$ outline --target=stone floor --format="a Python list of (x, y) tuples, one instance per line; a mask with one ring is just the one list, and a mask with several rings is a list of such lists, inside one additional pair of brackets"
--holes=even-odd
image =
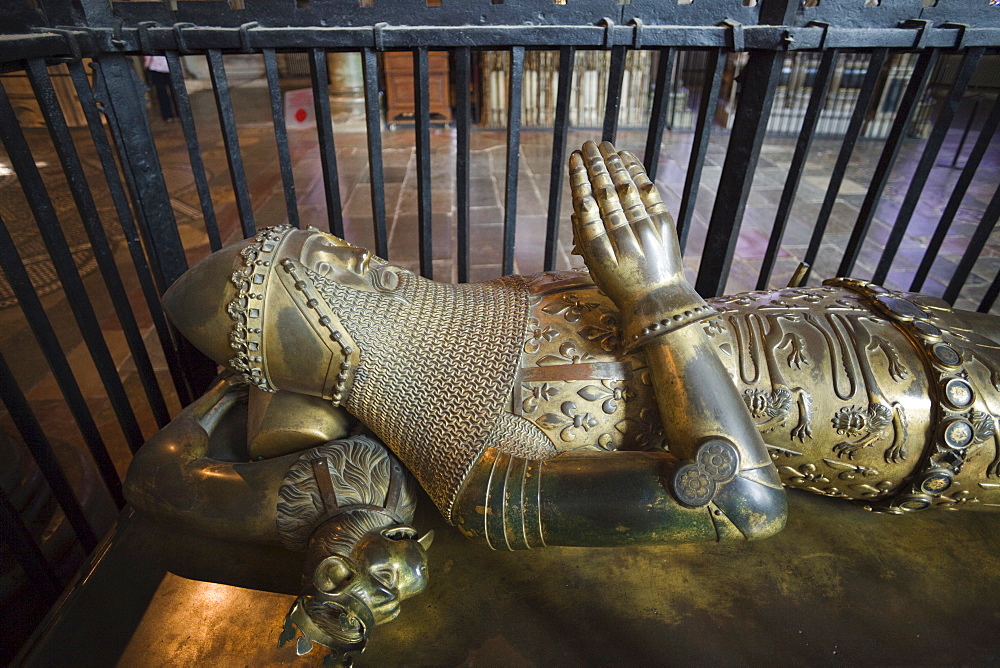
[[(501, 274), (505, 134), (493, 130), (472, 133), (471, 192), (472, 281), (493, 278)], [(64, 458), (76, 449), (81, 437), (17, 305), (0, 309), (0, 346), (51, 440)], [(235, 86), (233, 92), (241, 146), (257, 227), (278, 224), (287, 220), (267, 97), (259, 87)], [(753, 290), (794, 146), (795, 138), (771, 137), (764, 142), (726, 291)], [(416, 174), (417, 164), (412, 127), (382, 133), (390, 261), (414, 270), (418, 268)], [(530, 273), (542, 270), (552, 135), (539, 131), (525, 131), (521, 138), (515, 272)], [(154, 113), (151, 121), (187, 260), (192, 264), (210, 252), (180, 124), (162, 122)], [(60, 289), (56, 286), (42, 299), (120, 473), (126, 470), (131, 455)], [(337, 120), (336, 144), (346, 239), (363, 246), (373, 246), (365, 125), (347, 117)], [(837, 138), (815, 140), (770, 285), (783, 286), (804, 254), (839, 147)], [(456, 281), (455, 131), (444, 127), (431, 130), (434, 278)], [(889, 287), (906, 289), (960, 172), (950, 166), (960, 135), (956, 128), (945, 143), (886, 282)], [(834, 275), (883, 145), (881, 141), (861, 141), (854, 153), (810, 282)], [(239, 237), (239, 222), (213, 96), (206, 90), (191, 96), (222, 239), (232, 241)], [(941, 295), (995, 189), (1000, 158), (994, 144), (973, 183), (923, 291)], [(297, 129), (289, 135), (301, 224), (329, 229), (321, 163), (313, 129)], [(121, 328), (100, 278), (82, 259), (86, 285), (146, 438), (157, 427), (142, 392)], [(871, 276), (922, 150), (923, 142), (909, 139), (903, 146), (854, 272), (859, 277)], [(713, 136), (708, 151), (685, 260), (692, 280), (699, 264), (729, 136), (721, 132)], [(135, 312), (172, 414), (179, 409), (147, 307), (142, 301), (123, 243), (115, 248)], [(691, 146), (691, 133), (666, 133), (657, 178), (665, 202), (676, 215)], [(67, 235), (80, 225), (53, 150), (44, 131), (30, 131), (36, 161), (51, 192)], [(35, 236), (33, 223), (14, 175), (0, 169), (0, 197), (11, 234), (29, 244)], [(983, 252), (956, 306), (974, 309), (1000, 268), (1000, 238), (995, 233)], [(579, 259), (570, 255), (569, 193), (563, 195), (557, 269), (578, 265)], [(92, 184), (100, 184), (99, 164), (82, 129), (75, 133)], [(645, 132), (622, 130), (617, 145), (642, 155)], [(113, 229), (110, 197), (100, 188), (94, 188), (105, 226)], [(600, 135), (598, 130), (573, 130), (568, 140), (571, 148)], [(0, 428), (16, 437), (9, 415), (2, 417)], [(0, 168), (10, 164), (0, 151)], [(89, 492), (100, 498), (99, 485)]]

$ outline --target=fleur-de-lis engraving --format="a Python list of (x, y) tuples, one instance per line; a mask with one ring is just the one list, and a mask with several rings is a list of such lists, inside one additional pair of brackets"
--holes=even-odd
[(531, 354), (538, 352), (541, 346), (543, 341), (550, 342), (559, 336), (559, 331), (547, 325), (543, 327), (538, 319), (534, 318), (530, 318), (527, 323), (526, 340), (524, 344), (524, 352)]
[(528, 384), (522, 384), (523, 393), (526, 397), (522, 403), (522, 409), (523, 413), (531, 413), (537, 410), (540, 401), (547, 401), (558, 394), (560, 390), (546, 383), (540, 385), (532, 386)]
[(579, 413), (575, 402), (566, 401), (560, 406), (561, 414), (547, 413), (538, 418), (538, 424), (548, 429), (560, 429), (560, 438), (564, 441), (569, 442), (575, 440), (578, 435), (578, 429), (587, 432), (601, 423), (588, 413)]
[(577, 364), (590, 362), (596, 359), (588, 353), (579, 351), (574, 343), (567, 341), (561, 345), (557, 355), (547, 355), (538, 360), (537, 364), (540, 366), (551, 366), (565, 364)]
[(703, 328), (706, 334), (711, 338), (713, 338), (721, 334), (725, 331), (721, 318), (712, 318), (704, 323)]
[(542, 311), (550, 315), (562, 315), (567, 322), (577, 322), (582, 318), (584, 314), (601, 306), (596, 302), (584, 302), (574, 293), (569, 293), (562, 296), (560, 300), (551, 302), (542, 308)]
[(629, 390), (617, 382), (606, 380), (602, 382), (602, 387), (591, 385), (586, 386), (577, 392), (580, 397), (588, 401), (599, 401), (603, 399), (602, 408), (603, 412), (610, 415), (616, 412), (619, 407), (619, 402), (627, 401), (630, 395)]
[(627, 418), (615, 424), (615, 429), (624, 434), (633, 434), (634, 440), (637, 447), (642, 450), (660, 450), (669, 451), (669, 446), (666, 442), (662, 427), (657, 419), (658, 411), (648, 407), (642, 409), (639, 414), (639, 419)]
[(595, 341), (607, 352), (612, 352), (618, 347), (620, 339), (617, 320), (613, 314), (607, 313), (603, 313), (600, 318), (598, 324), (594, 325), (590, 325), (580, 330), (580, 335), (589, 341)]

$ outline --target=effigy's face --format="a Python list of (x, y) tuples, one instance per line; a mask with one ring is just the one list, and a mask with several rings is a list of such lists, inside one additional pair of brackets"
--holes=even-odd
[(334, 236), (313, 229), (303, 243), (298, 258), (299, 262), (321, 276), (345, 286), (364, 291), (390, 292), (395, 290), (399, 283), (398, 273), (400, 269), (388, 265), (365, 249), (354, 246)]

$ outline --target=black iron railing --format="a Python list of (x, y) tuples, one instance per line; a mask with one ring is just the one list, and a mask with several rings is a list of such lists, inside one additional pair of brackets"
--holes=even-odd
[[(328, 90), (327, 51), (360, 53), (363, 68), (372, 227), (376, 254), (389, 256), (379, 81), (381, 51), (411, 51), (415, 84), (415, 135), (420, 272), (433, 275), (433, 215), (428, 53), (436, 49), (450, 52), (455, 95), (454, 155), (457, 276), (462, 282), (470, 277), (470, 152), (473, 121), (470, 88), (479, 50), (500, 50), (509, 53), (503, 230), (500, 264), (506, 273), (513, 269), (517, 238), (521, 100), (526, 49), (545, 49), (559, 52), (543, 263), (547, 270), (556, 267), (564, 193), (574, 58), (584, 49), (610, 51), (602, 138), (615, 141), (628, 53), (639, 48), (657, 51), (643, 156), (649, 175), (656, 177), (673, 97), (677, 54), (696, 50), (707, 55), (677, 218), (682, 245), (689, 240), (708, 152), (727, 59), (734, 53), (749, 53), (738, 79), (738, 99), (695, 285), (704, 296), (721, 294), (728, 279), (769, 118), (787, 54), (800, 51), (820, 54), (756, 283), (760, 290), (770, 285), (837, 64), (847, 54), (865, 54), (869, 58), (803, 259), (812, 265), (820, 255), (834, 208), (892, 54), (912, 52), (917, 56), (839, 262), (838, 274), (852, 274), (937, 61), (945, 53), (962, 58), (944, 93), (872, 277), (885, 281), (971, 81), (1000, 46), (1000, 11), (985, 0), (888, 0), (826, 0), (808, 7), (789, 0), (698, 0), (684, 5), (671, 0), (567, 0), (562, 4), (544, 0), (373, 0), (286, 0), (122, 2), (106, 0), (13, 0), (0, 16), (0, 72), (26, 72), (100, 271), (102, 284), (126, 339), (149, 413), (160, 427), (170, 418), (164, 396), (174, 391), (183, 405), (199, 394), (216, 369), (171, 330), (158, 306), (159, 295), (189, 267), (132, 58), (141, 54), (166, 55), (205, 233), (213, 250), (223, 243), (182, 67), (182, 55), (206, 57), (242, 235), (250, 236), (257, 227), (224, 60), (230, 53), (262, 56), (288, 223), (299, 226), (299, 213), (278, 69), (278, 54), (293, 52), (308, 55), (326, 205), (331, 232), (343, 235), (337, 156)], [(0, 139), (26, 198), (126, 443), (134, 452), (146, 438), (106, 342), (88, 290), (76, 269), (49, 191), (5, 87), (0, 84)], [(122, 507), (121, 484), (111, 455), (44, 306), (36, 293), (5, 223), (0, 219), (0, 264), (113, 502)], [(49, 438), (4, 357), (0, 354), (0, 397), (86, 551), (99, 539), (55, 458)], [(989, 110), (908, 288), (922, 289), (989, 149), (1000, 118), (1000, 100), (979, 92)], [(5, 495), (0, 494), (4, 540), (39, 587), (55, 597), (61, 584)], [(984, 210), (943, 295), (951, 303), (958, 298), (1000, 216), (1000, 189)], [(89, 142), (68, 127), (46, 67), (66, 62), (89, 128)], [(174, 384), (167, 391), (155, 374), (134, 310), (136, 302), (151, 322)], [(129, 300), (106, 231), (108, 223), (120, 227), (128, 248), (127, 271), (137, 280), (139, 299)], [(79, 157), (84, 152), (99, 159), (103, 183), (88, 182)], [(1000, 291), (999, 275), (982, 295), (978, 310), (990, 311)], [(107, 189), (113, 207), (101, 213), (93, 201), (95, 189)]]

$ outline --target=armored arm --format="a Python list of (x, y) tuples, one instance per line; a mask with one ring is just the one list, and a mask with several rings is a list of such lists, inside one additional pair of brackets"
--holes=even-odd
[(574, 203), (575, 251), (583, 255), (596, 284), (619, 307), (624, 345), (644, 352), (671, 454), (631, 452), (565, 454), (543, 461), (527, 461), (490, 449), (478, 463), (457, 504), (455, 518), (463, 532), (498, 549), (558, 545), (603, 546), (767, 537), (784, 527), (786, 508), (784, 491), (760, 435), (730, 377), (698, 322), (716, 315), (686, 281), (673, 224), (653, 184), (632, 154), (615, 152), (612, 145), (589, 142), (569, 161)]
[(698, 322), (716, 315), (685, 279), (674, 225), (655, 187), (636, 158), (627, 152), (616, 153), (609, 142), (599, 147), (590, 142), (570, 160), (574, 205), (574, 227), (577, 249), (586, 260), (596, 283), (620, 308), (625, 348), (642, 348), (650, 369), (663, 427), (673, 454), (684, 462), (670, 473), (669, 486), (673, 500), (688, 508), (703, 508), (713, 504), (713, 517), (725, 516), (747, 539), (770, 535), (784, 527), (786, 505), (780, 482), (761, 437), (728, 374)]

